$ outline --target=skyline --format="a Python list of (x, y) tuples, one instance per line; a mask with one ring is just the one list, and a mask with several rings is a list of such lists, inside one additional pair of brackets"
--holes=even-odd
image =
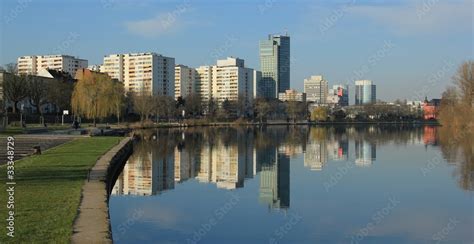
[[(304, 79), (312, 75), (323, 75), (330, 84), (350, 84), (350, 101), (354, 100), (354, 80), (368, 79), (377, 84), (378, 98), (387, 101), (398, 99), (421, 100), (426, 96), (430, 98), (439, 97), (448, 84), (460, 63), (473, 57), (472, 18), (472, 5), (470, 1), (455, 1), (445, 2), (421, 1), (414, 3), (403, 1), (392, 3), (361, 1), (345, 1), (312, 3), (308, 1), (282, 2), (269, 0), (243, 3), (232, 1), (223, 6), (210, 1), (148, 1), (137, 3), (130, 1), (78, 1), (63, 3), (56, 1), (31, 2), (26, 0), (22, 2), (12, 1), (1, 2), (3, 18), (1, 24), (2, 31), (0, 57), (1, 65), (16, 61), (17, 57), (27, 55), (68, 54), (89, 60), (89, 64), (101, 64), (104, 56), (112, 53), (153, 52), (176, 58), (176, 63), (193, 67), (215, 64), (216, 60), (231, 56), (244, 59), (248, 67), (260, 70), (258, 43), (270, 34), (288, 32), (292, 40), (291, 51), (291, 88), (302, 91)], [(70, 18), (71, 13), (80, 13), (87, 10), (89, 18)], [(72, 11), (62, 11), (66, 6)], [(41, 21), (30, 21), (41, 17)]]

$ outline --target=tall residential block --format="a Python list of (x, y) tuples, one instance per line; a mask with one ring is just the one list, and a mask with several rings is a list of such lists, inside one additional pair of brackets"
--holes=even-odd
[(259, 45), (260, 55), (260, 61), (262, 76), (260, 87), (262, 87), (262, 96), (276, 98), (278, 94), (284, 92), (290, 88), (290, 37), (287, 35), (269, 35), (267, 40), (262, 40)]
[(183, 65), (176, 65), (175, 68), (175, 88), (174, 95), (175, 99), (178, 99), (178, 97), (184, 98), (190, 95), (191, 94), (195, 94), (196, 92), (196, 69)]
[(210, 100), (212, 96), (212, 92), (213, 74), (215, 74), (215, 70), (216, 66), (201, 66), (197, 68), (196, 67), (195, 73), (196, 93), (200, 96), (202, 103), (206, 103)]
[(212, 96), (219, 104), (226, 100), (233, 101), (237, 101), (240, 97), (249, 100), (253, 97), (254, 91), (253, 93), (254, 70), (250, 68), (246, 68), (244, 65), (244, 59), (229, 57), (227, 59), (219, 60), (217, 62), (213, 76), (212, 92)]
[(18, 74), (37, 75), (41, 70), (48, 69), (63, 71), (69, 74), (74, 77), (76, 72), (78, 69), (87, 68), (88, 64), (88, 61), (84, 59), (80, 59), (69, 55), (44, 55), (40, 56), (23, 56), (19, 57), (17, 62), (18, 66)]
[(306, 98), (308, 102), (313, 102), (317, 104), (326, 104), (327, 102), (328, 90), (328, 82), (320, 75), (316, 75), (318, 76), (312, 76), (309, 78), (304, 80), (304, 93), (306, 93)]
[(368, 80), (357, 80), (359, 81), (355, 81), (355, 104), (358, 105), (374, 103), (376, 102), (376, 85), (374, 85), (372, 81)]
[(158, 95), (175, 96), (175, 58), (167, 57), (151, 52), (146, 53), (113, 54), (104, 57), (104, 63), (100, 67), (100, 71), (109, 74), (111, 77), (123, 82), (124, 86), (126, 92), (144, 92), (149, 94)]

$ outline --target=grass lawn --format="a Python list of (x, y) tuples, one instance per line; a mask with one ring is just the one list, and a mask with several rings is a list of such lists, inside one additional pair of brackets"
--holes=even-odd
[(1, 168), (1, 180), (2, 187), (1, 191), (0, 214), (1, 223), (0, 243), (70, 243), (73, 222), (80, 202), (81, 188), (87, 176), (88, 169), (92, 167), (98, 158), (120, 141), (120, 137), (93, 137), (77, 139), (46, 151), (41, 155), (25, 158), (15, 163), (15, 238), (6, 237), (6, 220), (7, 216), (6, 201), (6, 187), (5, 183), (6, 177), (6, 168), (4, 164)]
[[(8, 126), (7, 128), (2, 131), (0, 131), (0, 135), (11, 135), (24, 134), (25, 129), (19, 126)], [(57, 124), (53, 124), (47, 126), (48, 131), (60, 130), (64, 130), (70, 128), (71, 128), (71, 126), (66, 124), (65, 125)], [(44, 128), (44, 126), (39, 124), (28, 124), (27, 127), (27, 129), (37, 129)]]

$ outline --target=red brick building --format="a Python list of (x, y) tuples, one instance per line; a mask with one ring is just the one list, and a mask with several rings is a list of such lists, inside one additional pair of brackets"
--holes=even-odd
[(424, 119), (427, 120), (436, 120), (437, 118), (441, 102), (441, 99), (433, 99), (429, 101), (428, 101), (426, 97), (422, 105), (424, 115)]

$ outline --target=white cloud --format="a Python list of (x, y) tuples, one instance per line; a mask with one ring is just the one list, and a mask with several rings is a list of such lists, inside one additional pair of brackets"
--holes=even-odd
[(385, 26), (397, 34), (415, 34), (438, 33), (458, 31), (472, 31), (472, 14), (473, 2), (469, 0), (450, 2), (435, 0), (413, 1), (406, 5), (385, 6), (379, 5), (352, 6), (347, 9), (348, 13), (355, 16), (369, 18), (377, 23)]
[(135, 21), (131, 21), (124, 23), (128, 31), (135, 34), (147, 37), (159, 37), (177, 30), (182, 25), (181, 21), (172, 15), (168, 13), (169, 14), (161, 14), (149, 19)]
[(132, 33), (140, 35), (147, 37), (157, 37), (165, 35), (175, 31), (180, 28), (184, 26), (184, 22), (182, 19), (184, 14), (190, 11), (190, 5), (188, 1), (184, 1), (184, 2), (180, 4), (175, 6), (173, 10), (168, 12), (159, 14), (151, 18), (147, 19), (134, 21), (130, 21), (125, 23), (126, 28)]

